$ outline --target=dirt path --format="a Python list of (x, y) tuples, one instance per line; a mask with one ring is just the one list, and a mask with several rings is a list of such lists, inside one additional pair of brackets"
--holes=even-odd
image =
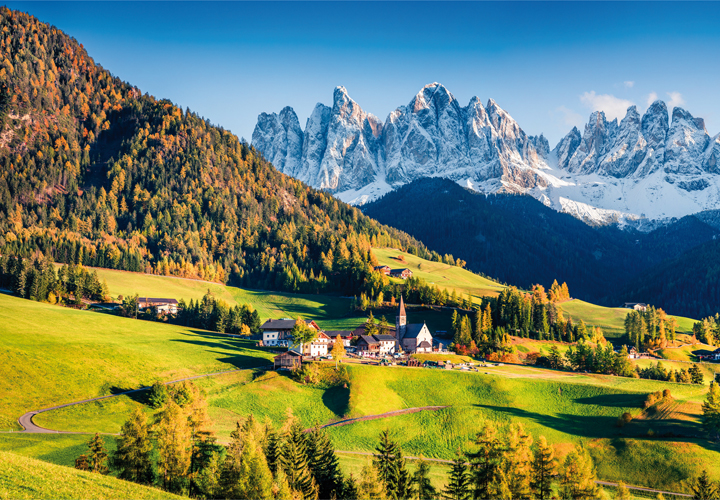
[[(41, 409), (28, 412), (19, 417), (18, 422), (24, 430), (19, 433), (49, 433), (72, 434), (88, 434), (88, 433), (68, 431), (62, 431), (47, 429), (36, 425), (33, 421), (33, 417), (40, 413), (58, 409), (112, 398), (147, 390), (151, 388), (150, 386), (143, 387), (115, 394), (86, 399), (69, 403)], [(265, 370), (270, 369), (268, 365), (255, 368), (237, 369), (198, 375), (183, 378), (166, 382), (163, 383), (167, 385), (179, 382), (192, 380), (231, 373), (257, 369)]]
[[(660, 493), (667, 496), (674, 497), (693, 498), (693, 495), (666, 491), (643, 487), (637, 486), (626, 485), (627, 489), (656, 494)], [(452, 464), (454, 461), (442, 459), (425, 458), (410, 456), (405, 456), (406, 459), (411, 460), (419, 460), (421, 459), (427, 462), (446, 464)], [(341, 454), (346, 454), (366, 456), (374, 456), (374, 454), (370, 452), (351, 451), (335, 450), (336, 453)], [(596, 480), (596, 484), (603, 486), (617, 487), (618, 483), (606, 481)]]

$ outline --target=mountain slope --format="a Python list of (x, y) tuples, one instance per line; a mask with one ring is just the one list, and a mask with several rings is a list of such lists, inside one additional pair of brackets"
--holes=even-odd
[(390, 113), (383, 124), (353, 101), (343, 87), (335, 88), (332, 108), (319, 103), (307, 122), (304, 134), (292, 108), (286, 107), (279, 113), (261, 114), (253, 134), (253, 145), (281, 170), (318, 188), (328, 190), (341, 199), (359, 205), (373, 200), (395, 188), (423, 177), (444, 177), (481, 192), (527, 193), (558, 211), (569, 213), (592, 225), (627, 223), (638, 227), (637, 220), (677, 218), (697, 212), (716, 208), (720, 197), (720, 135), (710, 138), (702, 121), (681, 108), (673, 108), (671, 120), (665, 102), (655, 101), (642, 116), (636, 106), (631, 106), (621, 121), (608, 121), (602, 111), (592, 113), (583, 133), (574, 127), (551, 152), (544, 136), (528, 136), (513, 118), (491, 99), (484, 106), (476, 96), (464, 108), (442, 84), (433, 83), (424, 87), (409, 103)]
[(93, 62), (83, 47), (64, 33), (33, 18), (4, 8), (0, 12), (0, 83), (7, 88), (0, 144), (0, 248), (5, 252), (28, 256), (39, 250), (62, 262), (198, 278), (249, 286), (309, 292), (330, 291), (359, 294), (370, 271), (370, 241), (423, 253), (424, 245), (395, 230), (379, 225), (356, 210), (279, 172), (256, 151), (225, 130), (165, 100), (156, 99), (123, 82)]
[[(486, 196), (461, 187), (450, 181), (442, 179), (422, 179), (402, 187), (378, 200), (363, 207), (364, 213), (385, 223), (392, 224), (427, 242), (439, 252), (462, 256), (467, 262), (468, 268), (520, 286), (542, 283), (549, 286), (554, 279), (567, 282), (574, 297), (597, 301), (606, 305), (615, 305), (623, 299), (614, 293), (618, 287), (640, 272), (714, 238), (720, 231), (691, 216), (669, 226), (646, 234), (635, 231), (624, 231), (613, 227), (593, 228), (566, 214), (560, 214), (528, 196), (502, 194)], [(653, 297), (644, 297), (642, 301), (656, 303)]]

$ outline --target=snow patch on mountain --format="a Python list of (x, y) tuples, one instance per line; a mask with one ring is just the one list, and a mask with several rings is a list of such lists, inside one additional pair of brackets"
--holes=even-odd
[(643, 219), (662, 220), (720, 207), (720, 135), (710, 138), (702, 120), (676, 106), (670, 119), (666, 103), (657, 100), (641, 115), (635, 106), (629, 107), (624, 119), (608, 121), (603, 112), (593, 112), (583, 132), (574, 127), (552, 150), (544, 136), (528, 136), (511, 116), (490, 98), (485, 105), (475, 96), (464, 108), (442, 84), (432, 83), (424, 87), (405, 105), (390, 113), (384, 123), (354, 102), (343, 87), (335, 88), (332, 108), (318, 103), (302, 131), (293, 108), (286, 107), (279, 113), (261, 114), (253, 134), (253, 145), (281, 171), (320, 189), (326, 189), (348, 203), (360, 205), (376, 199), (401, 185), (423, 177), (445, 177), (473, 190), (487, 193), (502, 192), (527, 193), (559, 211), (567, 212), (593, 225), (614, 224), (649, 227)]

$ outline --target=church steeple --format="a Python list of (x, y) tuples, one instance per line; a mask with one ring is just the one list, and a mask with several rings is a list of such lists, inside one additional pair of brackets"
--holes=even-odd
[(402, 295), (401, 294), (400, 304), (398, 314), (396, 318), (396, 336), (399, 342), (404, 336), (406, 331), (407, 319), (404, 302)]

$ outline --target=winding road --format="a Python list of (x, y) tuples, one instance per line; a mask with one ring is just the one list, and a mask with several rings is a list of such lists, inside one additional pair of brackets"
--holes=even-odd
[[(147, 386), (110, 395), (86, 399), (69, 403), (27, 412), (17, 420), (24, 430), (18, 433), (45, 434), (49, 433), (62, 434), (95, 434), (91, 432), (59, 431), (40, 427), (33, 422), (33, 417), (37, 414), (58, 409), (117, 397), (147, 390), (152, 387)], [(319, 428), (338, 427), (371, 420), (386, 418), (425, 411), (437, 411), (450, 407), (446, 406), (430, 406), (409, 408), (391, 411), (379, 414), (345, 419), (325, 424)], [(253, 368), (237, 369), (192, 376), (170, 381), (163, 383), (167, 385), (179, 382), (257, 369), (268, 370), (270, 365)], [(660, 494), (671, 497), (693, 498), (692, 495), (637, 486), (625, 485), (628, 489), (647, 493)], [(335, 450), (336, 453), (366, 456), (374, 456), (373, 452), (349, 451)], [(425, 461), (446, 464), (453, 464), (451, 460), (427, 458), (421, 458)], [(603, 486), (618, 487), (617, 483), (606, 481), (596, 480), (597, 484)], [(410, 460), (418, 460), (422, 457), (406, 456)], [(306, 432), (312, 431), (310, 427)]]

